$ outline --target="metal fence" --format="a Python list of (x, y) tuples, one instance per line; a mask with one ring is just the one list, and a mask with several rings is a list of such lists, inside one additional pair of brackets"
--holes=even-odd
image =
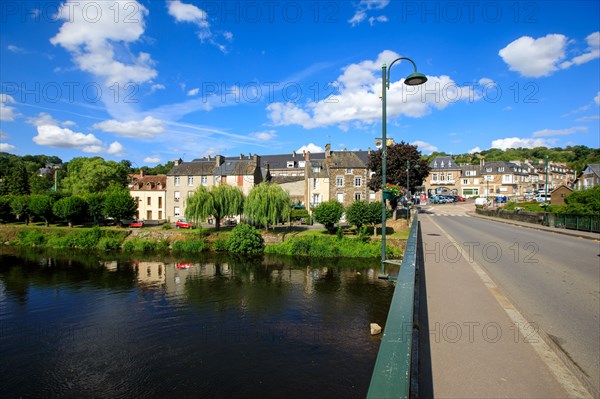
[(371, 399), (380, 398), (408, 398), (411, 384), (411, 362), (413, 335), (414, 300), (418, 234), (418, 214), (415, 213), (413, 219), (409, 235), (398, 276), (396, 280), (397, 284), (394, 291), (385, 327), (367, 396)]
[(564, 228), (577, 230), (584, 231), (596, 232), (600, 232), (600, 215), (583, 215), (561, 214), (554, 214), (552, 219), (550, 221), (550, 225), (559, 228)]

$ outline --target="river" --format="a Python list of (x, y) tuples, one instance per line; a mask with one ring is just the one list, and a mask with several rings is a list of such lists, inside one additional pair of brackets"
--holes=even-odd
[(180, 256), (103, 255), (25, 250), (1, 248), (0, 260), (0, 398), (15, 397), (210, 398), (361, 398), (366, 395), (380, 340), (370, 335), (369, 322), (385, 323), (393, 290), (391, 283), (377, 279), (378, 261), (350, 259), (316, 260), (269, 257), (257, 259), (210, 255)]

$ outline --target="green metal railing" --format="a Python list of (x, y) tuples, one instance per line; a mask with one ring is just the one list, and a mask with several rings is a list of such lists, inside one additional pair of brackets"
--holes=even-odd
[(583, 231), (600, 232), (600, 215), (584, 215), (562, 214), (554, 214), (554, 227), (573, 229)]
[(399, 272), (396, 280), (396, 284), (373, 373), (367, 396), (367, 398), (408, 398), (411, 384), (411, 356), (412, 346), (416, 264), (417, 256), (418, 214), (415, 214), (413, 219), (409, 236)]

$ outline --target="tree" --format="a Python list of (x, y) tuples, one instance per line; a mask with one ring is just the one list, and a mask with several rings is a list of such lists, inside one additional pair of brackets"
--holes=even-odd
[(52, 196), (45, 194), (32, 194), (30, 197), (29, 208), (32, 214), (41, 218), (44, 220), (46, 226), (48, 226), (50, 221), (53, 215), (53, 210), (54, 200)]
[(5, 195), (1, 195), (0, 198), (0, 223), (6, 223), (12, 219), (12, 210), (10, 205), (11, 201), (11, 200), (10, 196)]
[(355, 201), (347, 208), (346, 213), (346, 220), (352, 225), (356, 226), (357, 229), (359, 229), (364, 225), (370, 223), (369, 206), (368, 202), (362, 201)]
[(118, 163), (114, 161), (106, 161), (100, 157), (89, 158), (81, 157), (72, 159), (67, 165), (67, 176), (61, 181), (64, 190), (74, 195), (78, 195), (101, 192), (106, 190), (108, 186), (115, 185), (122, 188), (126, 187), (127, 183), (128, 167), (123, 163)]
[(322, 203), (313, 210), (313, 216), (316, 222), (323, 224), (330, 234), (331, 233), (335, 232), (335, 226), (340, 220), (344, 212), (344, 208), (342, 204), (334, 200), (330, 200)]
[(226, 246), (229, 252), (240, 254), (250, 254), (252, 255), (264, 253), (264, 240), (258, 231), (253, 227), (245, 223), (239, 223), (232, 231), (226, 242)]
[(243, 194), (238, 187), (225, 185), (213, 186), (210, 191), (201, 185), (194, 194), (188, 198), (185, 216), (196, 224), (212, 216), (215, 220), (215, 230), (220, 230), (220, 219), (228, 216), (232, 216), (241, 214), (243, 209), (244, 199)]
[(24, 219), (26, 224), (29, 224), (29, 195), (15, 195), (11, 197), (10, 204), (11, 209), (13, 214), (16, 218), (18, 220)]
[(565, 201), (566, 205), (561, 209), (561, 213), (576, 214), (593, 214), (597, 215), (600, 214), (600, 186), (595, 186), (595, 187), (580, 191), (576, 191), (565, 197)]
[(291, 212), (291, 200), (288, 193), (280, 186), (275, 184), (264, 182), (254, 187), (249, 194), (245, 201), (244, 208), (244, 215), (255, 224), (261, 225), (268, 229), (269, 224), (274, 226), (277, 222), (289, 220)]
[(29, 186), (29, 175), (26, 168), (26, 164), (20, 157), (10, 154), (2, 153), (0, 160), (0, 194), (7, 195), (26, 195), (30, 193)]
[(138, 203), (130, 194), (128, 190), (124, 189), (111, 189), (106, 195), (104, 202), (104, 215), (119, 221), (123, 219), (130, 219), (134, 217), (138, 209)]
[[(387, 150), (386, 173), (386, 178), (387, 182), (405, 187), (410, 187), (411, 190), (418, 186), (421, 186), (423, 181), (428, 175), (430, 171), (427, 159), (423, 158), (420, 152), (415, 145), (411, 145), (403, 142), (390, 146)], [(382, 183), (382, 174), (381, 176), (382, 165), (381, 160), (382, 150), (371, 153), (367, 167), (375, 173), (368, 183), (369, 188), (374, 191), (381, 189)], [(407, 185), (407, 161), (409, 161), (409, 185)]]
[(104, 207), (105, 195), (104, 193), (91, 193), (86, 196), (85, 199), (87, 203), (88, 215), (93, 221), (95, 225), (104, 217), (105, 211)]
[(69, 227), (73, 227), (73, 222), (78, 218), (84, 215), (86, 210), (86, 203), (84, 199), (80, 197), (76, 196), (70, 196), (61, 199), (54, 203), (53, 208), (53, 213), (58, 217), (67, 221)]

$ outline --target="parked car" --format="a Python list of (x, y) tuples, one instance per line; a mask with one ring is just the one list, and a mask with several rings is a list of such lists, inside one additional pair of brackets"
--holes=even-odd
[(144, 223), (144, 221), (142, 220), (133, 220), (129, 225), (130, 228), (139, 228), (143, 227)]
[(193, 223), (189, 222), (184, 218), (180, 219), (178, 219), (175, 224), (176, 228), (193, 228)]
[(466, 200), (466, 198), (461, 196), (457, 196), (455, 197), (456, 201), (461, 202), (465, 202)]
[(548, 202), (552, 199), (551, 198), (549, 194), (546, 196), (545, 194), (540, 194), (534, 198), (534, 201), (539, 202)]
[(496, 203), (506, 203), (507, 201), (507, 197), (505, 196), (497, 196), (495, 199)]
[(490, 205), (490, 201), (486, 198), (484, 197), (480, 197), (475, 199), (475, 205), (478, 206), (488, 206)]

